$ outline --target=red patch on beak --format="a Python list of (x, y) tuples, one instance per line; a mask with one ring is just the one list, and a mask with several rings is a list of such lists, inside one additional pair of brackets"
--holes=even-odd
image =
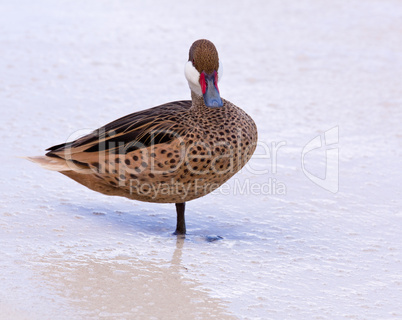
[(214, 83), (216, 88), (219, 94), (218, 81), (218, 75), (216, 71), (214, 71)]
[(202, 89), (202, 93), (205, 94), (206, 90), (206, 85), (205, 74), (203, 71), (200, 76), (199, 83), (200, 81), (201, 89)]

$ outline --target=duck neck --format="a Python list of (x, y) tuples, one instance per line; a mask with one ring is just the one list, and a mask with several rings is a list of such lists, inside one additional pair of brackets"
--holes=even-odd
[(192, 105), (191, 109), (195, 111), (197, 110), (201, 110), (207, 108), (205, 105), (203, 97), (196, 94), (192, 91), (191, 90)]
[(204, 125), (209, 127), (214, 126), (220, 126), (222, 123), (223, 117), (227, 117), (226, 112), (227, 114), (227, 110), (225, 107), (213, 108), (208, 107), (205, 105), (203, 97), (191, 92), (192, 100), (192, 105), (190, 109), (190, 113), (193, 119), (197, 125)]

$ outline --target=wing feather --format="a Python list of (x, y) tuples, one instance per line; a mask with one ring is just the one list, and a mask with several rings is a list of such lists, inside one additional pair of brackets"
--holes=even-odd
[(129, 152), (156, 144), (167, 143), (175, 139), (188, 129), (183, 120), (191, 106), (191, 100), (181, 101), (173, 102), (142, 111), (130, 114), (124, 117), (118, 119), (74, 141), (56, 145), (47, 149), (48, 153), (46, 155), (52, 157), (59, 157), (64, 159), (67, 151), (71, 161), (75, 159), (74, 154), (80, 154), (79, 158), (82, 158), (82, 153), (88, 154), (103, 151), (118, 154), (124, 154)]

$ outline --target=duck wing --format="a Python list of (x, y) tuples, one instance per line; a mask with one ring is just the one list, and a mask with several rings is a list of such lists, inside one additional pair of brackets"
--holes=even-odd
[(181, 101), (172, 102), (152, 108), (127, 115), (112, 122), (74, 141), (54, 146), (47, 149), (46, 157), (56, 157), (68, 160), (83, 162), (86, 157), (91, 158), (99, 152), (104, 152), (116, 154), (124, 154), (139, 149), (162, 143), (168, 143), (184, 133), (188, 128), (183, 119), (187, 118), (187, 113), (192, 104), (191, 100)]

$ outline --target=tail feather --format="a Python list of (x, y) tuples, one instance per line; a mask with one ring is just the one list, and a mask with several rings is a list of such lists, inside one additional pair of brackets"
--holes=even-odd
[(44, 156), (36, 156), (34, 157), (26, 157), (26, 159), (38, 164), (44, 168), (50, 170), (62, 172), (64, 171), (68, 171), (72, 170), (71, 165), (65, 160), (61, 158), (52, 157)]

